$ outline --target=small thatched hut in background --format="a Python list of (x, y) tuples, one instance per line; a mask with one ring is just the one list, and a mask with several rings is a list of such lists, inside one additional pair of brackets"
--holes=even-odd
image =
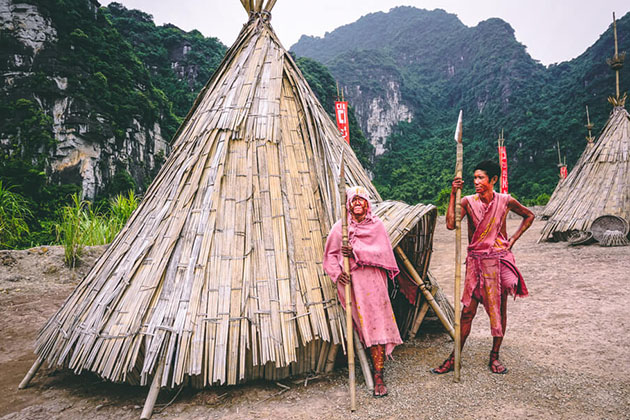
[[(326, 234), (340, 215), (338, 184), (340, 157), (345, 150), (347, 183), (366, 187), (376, 202), (375, 212), (383, 218), (394, 245), (400, 245), (426, 281), (436, 214), (435, 206), (383, 202), (359, 163), (269, 25), (274, 0), (262, 6), (263, 1), (243, 2), (250, 18), (212, 78), (204, 88), (175, 137), (173, 151), (125, 227), (56, 314), (46, 323), (37, 340), (38, 363), (45, 360), (50, 366), (69, 368), (76, 372), (91, 371), (108, 380), (143, 385), (158, 377), (159, 386), (172, 387), (185, 383), (198, 387), (236, 383), (258, 378), (276, 379), (321, 368), (344, 340), (343, 317), (336, 290), (321, 267)], [(395, 304), (402, 334), (407, 331), (419, 307), (421, 299)]]
[(542, 231), (539, 241), (550, 240), (566, 240), (569, 233), (574, 230), (587, 231), (597, 217), (604, 215), (615, 215), (630, 221), (630, 115), (623, 106), (615, 106), (610, 116), (594, 146), (586, 149), (576, 165), (557, 189), (545, 208), (542, 217), (548, 220)]
[(630, 222), (630, 115), (625, 108), (626, 94), (621, 95), (619, 72), (623, 66), (626, 53), (619, 53), (618, 46), (615, 14), (613, 14), (614, 56), (606, 61), (616, 74), (616, 96), (608, 99), (613, 106), (610, 116), (596, 141), (592, 144), (591, 131), (592, 125), (587, 115), (589, 134), (589, 144), (567, 178), (558, 185), (543, 212), (542, 217), (547, 222), (542, 231), (539, 241), (552, 240), (566, 240), (573, 231), (588, 231), (597, 217), (607, 215), (618, 216)]

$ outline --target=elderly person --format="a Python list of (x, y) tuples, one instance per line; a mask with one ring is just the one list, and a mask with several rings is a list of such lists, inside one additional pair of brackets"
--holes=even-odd
[[(384, 358), (390, 355), (395, 346), (402, 343), (389, 297), (388, 288), (388, 277), (393, 280), (399, 271), (389, 238), (382, 222), (377, 216), (372, 215), (368, 191), (362, 187), (353, 187), (347, 190), (348, 246), (342, 247), (341, 221), (337, 221), (328, 236), (325, 249), (323, 265), (324, 269), (337, 286), (340, 301), (345, 305), (345, 284), (350, 282), (352, 294), (353, 323), (364, 346), (370, 350), (374, 372), (374, 397), (380, 397), (388, 394), (383, 378)], [(343, 256), (350, 257), (350, 276), (343, 271)]]

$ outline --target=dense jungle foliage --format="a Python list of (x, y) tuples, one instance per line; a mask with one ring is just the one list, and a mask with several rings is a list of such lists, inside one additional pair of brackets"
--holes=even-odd
[[(602, 128), (610, 108), (604, 99), (613, 91), (612, 74), (603, 60), (612, 54), (612, 36), (609, 29), (596, 44), (575, 60), (546, 68), (529, 57), (524, 46), (516, 42), (509, 24), (494, 18), (469, 29), (454, 16), (442, 11), (429, 12), (411, 8), (397, 8), (388, 13), (371, 14), (328, 35), (324, 40), (302, 38), (309, 48), (295, 48), (298, 54), (316, 58), (299, 57), (295, 61), (331, 118), (336, 94), (335, 77), (345, 86), (361, 85), (362, 90), (382, 94), (384, 80), (399, 81), (403, 100), (412, 107), (413, 121), (398, 124), (387, 141), (388, 152), (374, 161), (374, 150), (361, 131), (351, 103), (350, 132), (352, 145), (363, 165), (375, 175), (375, 184), (385, 198), (430, 202), (445, 206), (453, 164), (453, 132), (458, 109), (464, 109), (465, 164), (467, 171), (477, 158), (494, 155), (498, 130), (504, 127), (510, 163), (510, 189), (532, 204), (551, 192), (557, 180), (555, 141), (559, 142), (571, 166), (584, 148), (583, 105), (588, 104), (597, 130)], [(94, 8), (86, 0), (26, 0), (52, 21), (59, 40), (49, 44), (35, 57), (29, 73), (0, 95), (0, 132), (3, 142), (0, 151), (0, 193), (7, 204), (2, 215), (2, 247), (24, 247), (58, 241), (59, 228), (68, 209), (74, 206), (80, 187), (71, 181), (51, 178), (47, 165), (57, 146), (50, 104), (62, 96), (72, 97), (78, 124), (92, 124), (108, 136), (120, 139), (135, 117), (145, 124), (159, 123), (163, 134), (170, 138), (186, 115), (198, 93), (217, 68), (227, 48), (214, 38), (206, 38), (197, 31), (185, 32), (172, 25), (157, 26), (150, 15), (112, 2), (107, 8)], [(140, 184), (122, 169), (114, 176), (93, 208), (100, 217), (108, 217), (113, 197), (131, 190), (141, 194), (155, 172)], [(7, 60), (7, 72), (12, 70), (9, 58), (27, 48), (4, 30), (0, 34), (0, 55)], [(624, 48), (630, 33), (630, 17), (619, 20), (620, 43)], [(53, 78), (68, 79), (63, 93)], [(630, 81), (627, 65), (621, 79)]]
[[(374, 162), (375, 184), (384, 197), (410, 202), (437, 202), (444, 197), (443, 189), (449, 185), (453, 174), (455, 146), (453, 136), (459, 109), (464, 111), (464, 151), (465, 175), (480, 159), (496, 157), (497, 135), (504, 128), (509, 162), (510, 191), (529, 204), (541, 204), (554, 189), (558, 179), (556, 141), (571, 168), (584, 150), (586, 131), (585, 105), (589, 106), (591, 118), (595, 125), (594, 136), (603, 128), (611, 109), (606, 99), (615, 92), (614, 74), (604, 61), (614, 53), (612, 24), (596, 43), (574, 60), (546, 67), (529, 56), (524, 45), (518, 42), (510, 25), (499, 19), (489, 19), (471, 28), (462, 24), (457, 17), (442, 10), (427, 11), (409, 7), (397, 7), (386, 13), (370, 14), (351, 24), (341, 27), (321, 38), (303, 36), (291, 49), (296, 55), (311, 57), (325, 64), (336, 78), (352, 92), (359, 86), (362, 93), (384, 95), (386, 83), (393, 80), (399, 84), (403, 101), (414, 114), (412, 122), (399, 122), (388, 139), (387, 152)], [(630, 13), (618, 20), (619, 43), (621, 50), (630, 48)], [(626, 65), (621, 74), (622, 88), (630, 86), (630, 66)], [(469, 177), (468, 192), (472, 191)]]
[[(89, 126), (99, 131), (95, 139), (106, 131), (108, 136), (122, 140), (134, 117), (149, 123), (158, 122), (167, 136), (177, 128), (178, 119), (171, 111), (171, 103), (165, 95), (151, 83), (147, 69), (138, 58), (130, 45), (110, 23), (102, 10), (93, 8), (84, 0), (57, 0), (51, 1), (27, 0), (22, 3), (35, 5), (41, 14), (51, 22), (56, 32), (57, 42), (48, 42), (35, 57), (27, 72), (22, 72), (18, 62), (10, 59), (16, 55), (32, 56), (30, 49), (14, 38), (12, 33), (4, 29), (0, 33), (0, 54), (5, 72), (16, 71), (18, 75), (0, 94), (0, 131), (3, 142), (0, 152), (0, 178), (10, 191), (23, 197), (30, 212), (27, 221), (29, 229), (27, 235), (22, 235), (11, 245), (16, 247), (53, 242), (55, 238), (54, 225), (61, 215), (61, 209), (80, 188), (73, 183), (50, 179), (47, 162), (56, 149), (56, 142), (51, 108), (56, 99), (71, 97), (75, 118), (74, 127)], [(62, 90), (55, 79), (67, 84)], [(108, 188), (112, 195), (121, 192)], [(118, 178), (127, 176), (121, 172)]]
[[(57, 33), (58, 41), (49, 44), (35, 57), (31, 72), (20, 78), (0, 96), (0, 137), (4, 139), (0, 152), (0, 244), (4, 248), (18, 248), (65, 241), (59, 234), (70, 212), (77, 209), (77, 195), (81, 188), (73, 180), (51, 179), (47, 163), (57, 146), (50, 103), (63, 97), (72, 97), (74, 113), (81, 115), (76, 125), (97, 122), (94, 126), (108, 136), (123, 137), (133, 117), (148, 125), (158, 122), (165, 137), (170, 138), (186, 115), (198, 93), (215, 71), (227, 49), (215, 38), (205, 38), (197, 31), (186, 32), (172, 25), (155, 26), (151, 16), (138, 10), (130, 10), (114, 2), (105, 8), (93, 9), (86, 0), (56, 0), (51, 3), (38, 0), (26, 0), (49, 19)], [(90, 209), (91, 220), (102, 220), (101, 227), (113, 225), (106, 220), (112, 209), (112, 198), (129, 191), (142, 192), (151, 179), (139, 185), (125, 170), (119, 170), (93, 204), (80, 201), (81, 207)], [(296, 62), (331, 116), (336, 92), (335, 81), (325, 67), (313, 60), (302, 58)], [(19, 70), (11, 68), (10, 57), (16, 54), (31, 54), (8, 30), (0, 33), (0, 55), (7, 60), (6, 71)], [(357, 153), (364, 164), (369, 165), (372, 148), (360, 131), (356, 118), (350, 112), (350, 128)], [(53, 79), (67, 79), (67, 87), (61, 90)]]

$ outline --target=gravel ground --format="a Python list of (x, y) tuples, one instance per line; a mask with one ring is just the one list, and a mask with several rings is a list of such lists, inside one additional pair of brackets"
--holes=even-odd
[[(630, 384), (629, 315), (630, 247), (605, 248), (594, 245), (570, 248), (564, 243), (535, 244), (543, 222), (537, 221), (515, 246), (516, 261), (525, 277), (530, 293), (529, 298), (510, 301), (508, 327), (501, 354), (502, 361), (510, 369), (506, 375), (493, 375), (486, 366), (491, 343), (487, 317), (481, 308), (463, 354), (461, 383), (454, 383), (452, 374), (437, 376), (429, 373), (430, 368), (439, 365), (452, 349), (452, 342), (435, 321), (429, 320), (415, 339), (406, 342), (394, 351), (394, 360), (386, 362), (386, 380), (390, 390), (389, 396), (379, 399), (371, 397), (358, 373), (358, 410), (352, 414), (348, 411), (346, 372), (343, 368), (332, 374), (308, 378), (302, 377), (275, 383), (258, 383), (200, 391), (162, 392), (154, 419), (376, 419), (412, 418), (417, 419), (630, 419)], [(62, 251), (56, 247), (24, 251), (0, 251), (0, 419), (138, 419), (147, 389), (103, 382), (97, 377), (41, 369), (28, 390), (16, 391), (17, 385), (34, 360), (31, 347), (38, 330), (62, 303), (102, 249), (91, 250), (84, 265), (73, 273), (62, 267)], [(436, 232), (431, 269), (448, 296), (452, 298), (454, 234), (444, 229), (444, 219), (440, 218)], [(519, 220), (509, 219), (508, 230), (515, 231)]]

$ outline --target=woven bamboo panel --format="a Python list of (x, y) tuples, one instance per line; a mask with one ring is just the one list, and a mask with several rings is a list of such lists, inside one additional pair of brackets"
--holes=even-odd
[[(325, 362), (332, 344), (340, 344), (344, 338), (343, 317), (334, 286), (321, 268), (325, 236), (340, 215), (338, 180), (341, 153), (345, 150), (348, 185), (364, 185), (377, 202), (382, 200), (365, 172), (268, 24), (268, 13), (275, 1), (268, 1), (264, 12), (254, 13), (211, 80), (204, 87), (174, 139), (173, 150), (132, 217), (85, 278), (40, 332), (35, 351), (54, 367), (66, 367), (78, 373), (87, 369), (111, 381), (147, 385), (159, 364), (165, 365), (161, 386), (172, 387), (185, 383), (198, 387), (236, 383), (259, 378), (276, 379), (313, 370)], [(421, 264), (419, 271), (426, 272), (435, 216), (433, 206), (407, 206), (401, 203), (381, 206), (389, 230), (397, 244), (412, 229), (417, 244), (413, 259)], [(263, 2), (244, 2), (259, 12)]]
[(587, 148), (567, 178), (559, 185), (545, 208), (542, 216), (548, 220), (542, 231), (539, 241), (554, 239), (566, 239), (572, 230), (587, 231), (597, 217), (607, 214), (618, 216), (630, 221), (630, 114), (622, 107), (615, 107), (599, 137), (592, 148)]

